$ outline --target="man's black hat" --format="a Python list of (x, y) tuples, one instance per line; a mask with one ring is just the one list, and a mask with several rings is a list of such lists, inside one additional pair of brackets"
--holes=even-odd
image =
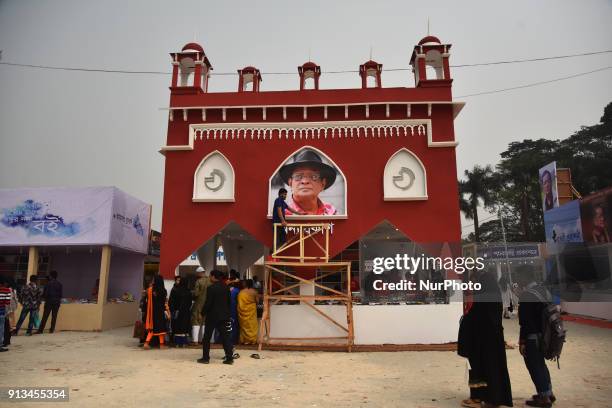
[(308, 149), (303, 149), (294, 156), (292, 162), (281, 167), (279, 173), (284, 183), (288, 185), (288, 181), (292, 174), (295, 168), (302, 166), (311, 167), (318, 170), (321, 174), (321, 177), (327, 180), (325, 188), (326, 190), (335, 182), (336, 176), (336, 170), (332, 167), (324, 163), (319, 155), (315, 152)]

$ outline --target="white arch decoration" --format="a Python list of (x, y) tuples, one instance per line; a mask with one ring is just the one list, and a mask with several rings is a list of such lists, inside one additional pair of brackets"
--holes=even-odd
[(399, 201), (428, 200), (426, 170), (421, 160), (412, 152), (406, 148), (402, 148), (393, 154), (386, 163), (383, 176), (384, 201)]
[(215, 150), (204, 157), (194, 171), (193, 182), (193, 202), (235, 202), (235, 174), (233, 166), (227, 158), (220, 151)]
[(344, 211), (339, 211), (339, 213), (334, 215), (290, 215), (286, 217), (289, 219), (298, 219), (302, 220), (315, 219), (344, 219), (348, 218), (347, 193), (347, 188), (348, 182), (347, 178), (340, 168), (326, 153), (315, 147), (309, 145), (305, 145), (294, 151), (283, 160), (271, 175), (268, 181), (269, 191), (269, 201), (267, 218), (271, 219), (272, 217), (271, 211), (274, 200), (278, 197), (278, 192), (272, 189), (272, 181), (283, 165), (291, 158), (299, 152), (305, 149), (313, 150), (337, 170), (338, 174), (336, 178), (336, 184), (340, 181), (344, 184), (341, 190), (342, 197), (341, 202)]
[[(444, 79), (443, 61), (442, 54), (437, 50), (430, 50), (425, 54), (426, 74), (426, 80), (439, 80)], [(435, 72), (435, 78), (430, 78), (427, 72), (427, 66)]]

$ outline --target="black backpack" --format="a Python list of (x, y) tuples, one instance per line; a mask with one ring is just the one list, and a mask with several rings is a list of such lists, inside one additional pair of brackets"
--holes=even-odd
[(566, 333), (560, 311), (557, 305), (552, 302), (551, 296), (546, 288), (541, 287), (537, 288), (529, 289), (528, 292), (534, 295), (538, 300), (544, 304), (542, 311), (542, 339), (540, 348), (545, 358), (549, 360), (556, 360), (559, 368), (559, 360), (563, 346), (566, 340)]

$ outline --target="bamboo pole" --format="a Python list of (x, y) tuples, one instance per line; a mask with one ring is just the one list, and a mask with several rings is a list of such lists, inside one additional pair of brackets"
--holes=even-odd
[(351, 290), (350, 277), (351, 272), (350, 265), (347, 269), (347, 301), (346, 305), (347, 309), (347, 323), (349, 331), (348, 332), (348, 352), (352, 352), (352, 346), (354, 342), (354, 324), (353, 320), (352, 299), (352, 294)]
[(97, 300), (98, 305), (103, 305), (107, 303), (108, 293), (108, 285), (110, 268), (111, 258), (111, 248), (108, 244), (102, 247), (101, 262), (99, 279), (98, 298)]
[(285, 341), (290, 340), (288, 341), (295, 340), (313, 340), (334, 339), (347, 339), (347, 336), (331, 336), (327, 337), (298, 337), (278, 338), (274, 337), (269, 339), (272, 340)]
[(37, 247), (31, 246), (29, 248), (27, 269), (26, 284), (29, 284), (30, 280), (30, 277), (38, 274), (39, 255), (39, 251)]
[(277, 300), (291, 300), (291, 301), (303, 299), (304, 300), (328, 300), (347, 301), (348, 299), (344, 296), (344, 297), (328, 295), (330, 296), (322, 295), (270, 295), (269, 298), (271, 300), (279, 299)]
[[(275, 254), (279, 254), (280, 252), (285, 251), (290, 248), (296, 245), (300, 242), (298, 238), (297, 240), (296, 237), (291, 237), (288, 241), (283, 244), (280, 248), (276, 248)], [(279, 258), (282, 256), (278, 256)], [(281, 225), (283, 224), (278, 224)]]
[(269, 283), (267, 291), (268, 297), (267, 308), (268, 306), (268, 312), (266, 316), (266, 330), (267, 336), (266, 343), (269, 343), (269, 339), (271, 336), (271, 313), (270, 296), (270, 292), (272, 289), (272, 274), (271, 272), (268, 274), (269, 278)]
[(261, 319), (260, 323), (258, 341), (259, 345), (258, 346), (258, 351), (262, 351), (262, 345), (264, 341), (265, 331), (265, 323), (269, 307), (268, 302), (269, 304), (268, 293), (269, 288), (268, 285), (268, 277), (269, 273), (267, 268), (264, 263), (264, 289), (263, 304), (264, 308)]
[(349, 329), (344, 327), (334, 319), (333, 318), (322, 311), (315, 306), (307, 302), (304, 302), (304, 304), (310, 307), (316, 312), (344, 331), (349, 332)]
[[(274, 230), (274, 244), (273, 261), (265, 262), (264, 311), (260, 324), (259, 343), (258, 349), (262, 350), (264, 342), (267, 345), (295, 347), (346, 347), (350, 353), (354, 342), (354, 327), (353, 322), (352, 299), (350, 289), (350, 262), (329, 262), (329, 245), (330, 227), (329, 223), (313, 224), (290, 224), (286, 226), (297, 228), (291, 231), (297, 232), (280, 248), (276, 248), (277, 229), (280, 224), (276, 223)], [(274, 338), (271, 334), (271, 306), (282, 301), (306, 301), (301, 303), (306, 305), (322, 317), (348, 334), (345, 336), (294, 338)], [(346, 308), (346, 327), (308, 301), (317, 300), (341, 302)], [(327, 267), (327, 271), (311, 279), (302, 278), (294, 273), (290, 273), (279, 268), (284, 266), (297, 267)], [(346, 288), (339, 291), (326, 287), (318, 282), (329, 276), (346, 270)], [(327, 295), (300, 295), (293, 291), (302, 284), (312, 285), (323, 290)], [(304, 252), (307, 239), (313, 240), (317, 248), (323, 252), (323, 256), (309, 256)], [(273, 278), (274, 272), (299, 282), (287, 285)], [(281, 254), (296, 245), (299, 249), (299, 256)], [(346, 344), (338, 343), (317, 343), (312, 341), (327, 340), (346, 340)], [(324, 229), (324, 246), (316, 237)], [(273, 283), (281, 287), (275, 291), (272, 287)], [(281, 342), (294, 340), (299, 342)]]
[(336, 349), (341, 350), (347, 346), (342, 343), (310, 343), (288, 342), (286, 343), (269, 343), (268, 346), (289, 347), (310, 347), (323, 348), (327, 347)]
[(325, 260), (326, 262), (329, 261), (329, 236), (330, 228), (326, 228), (325, 245), (326, 246), (325, 251)]
[(304, 283), (308, 283), (320, 288), (326, 291), (334, 293), (340, 296), (344, 296), (344, 294), (343, 293), (327, 287), (319, 284), (311, 280), (304, 279), (298, 276), (294, 275), (273, 267), (269, 266), (270, 269), (274, 270), (274, 271), (298, 280)]
[(325, 258), (326, 252), (325, 248), (315, 239), (313, 238), (312, 240), (318, 247), (323, 253), (323, 258)]
[(304, 245), (303, 230), (303, 226), (300, 226), (299, 230), (300, 242), (300, 254), (301, 262), (305, 261), (304, 260)]
[(316, 266), (332, 268), (335, 267), (350, 267), (351, 263), (349, 262), (310, 262), (306, 265), (300, 262), (284, 261), (271, 261), (266, 263), (267, 265), (284, 266)]
[[(287, 291), (296, 287), (300, 287), (300, 283), (296, 283), (298, 284), (294, 284), (285, 288), (283, 288), (272, 293), (272, 295), (278, 294), (284, 291)], [(338, 272), (333, 271), (335, 272), (328, 272), (313, 279), (314, 281), (319, 280), (334, 274)]]

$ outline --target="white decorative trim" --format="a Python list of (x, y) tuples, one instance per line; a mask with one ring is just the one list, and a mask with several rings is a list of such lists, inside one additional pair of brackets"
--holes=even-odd
[(350, 106), (346, 105), (344, 107), (344, 115), (345, 119), (348, 119), (348, 111), (349, 107)]
[(283, 106), (283, 120), (286, 120), (287, 119), (287, 115), (286, 106)]
[(177, 146), (165, 146), (160, 149), (160, 151), (163, 155), (165, 151), (186, 151), (193, 150), (193, 146), (185, 145), (181, 145)]
[(234, 198), (228, 199), (208, 199), (196, 198), (192, 198), (192, 202), (198, 202), (196, 203), (207, 202), (235, 202), (235, 200)]
[(386, 104), (386, 118), (389, 118), (390, 114), (390, 105), (388, 104)]
[(267, 108), (265, 107), (263, 107), (262, 112), (262, 116), (263, 120), (266, 120), (267, 114)]
[[(291, 220), (299, 220), (297, 221), (306, 220), (331, 220), (344, 219), (348, 219), (348, 215), (285, 215), (285, 218), (290, 221)], [(267, 215), (266, 218), (268, 219), (272, 219), (272, 215)]]
[(434, 105), (453, 105), (453, 116), (455, 119), (464, 106), (466, 102), (452, 101), (418, 101), (420, 102), (397, 101), (393, 102), (369, 102), (353, 103), (331, 104), (311, 104), (289, 105), (232, 105), (188, 106), (178, 107), (160, 108), (160, 110), (194, 109), (240, 109), (244, 107), (257, 109), (272, 108), (283, 108), (284, 114), (284, 118), (286, 121), (286, 108), (321, 107), (345, 107), (345, 118), (348, 119), (348, 107), (353, 106), (362, 106), (367, 104), (372, 106), (389, 104), (390, 105), (425, 105), (429, 104)]
[(428, 200), (428, 196), (417, 196), (419, 197), (401, 198), (392, 198), (384, 197), (384, 201), (423, 201)]
[(411, 115), (411, 104), (407, 104), (407, 117), (409, 117), (410, 119)]
[(307, 120), (307, 108), (305, 105), (303, 108), (303, 119), (306, 120)]
[(174, 119), (174, 115), (173, 110), (170, 110), (169, 113), (169, 120), (171, 123)]
[(412, 136), (427, 136), (428, 147), (454, 147), (459, 144), (455, 141), (434, 142), (432, 136), (432, 119), (403, 119), (401, 120), (346, 121), (305, 122), (249, 123), (227, 123), (189, 124), (189, 144), (181, 146), (168, 146), (162, 147), (162, 151), (167, 150), (193, 150), (194, 140), (210, 140), (247, 139), (247, 133), (250, 133), (250, 139), (265, 140), (275, 139), (279, 140), (293, 138), (308, 139), (335, 138), (335, 133), (339, 135), (338, 139), (360, 137), (360, 132), (363, 128), (365, 137), (402, 137), (400, 131), (403, 131), (403, 137)]
[(368, 114), (370, 113), (369, 106), (367, 103), (365, 106), (366, 118), (369, 118), (370, 115)]
[(324, 119), (326, 119), (327, 121), (328, 115), (328, 106), (324, 106)]
[(426, 106), (428, 106), (428, 117), (431, 117), (432, 111), (432, 104), (430, 103)]
[(226, 119), (226, 108), (223, 108), (222, 111), (222, 119), (225, 123)]
[(206, 110), (204, 107), (202, 110), (202, 120), (205, 121), (206, 121)]
[(243, 121), (246, 121), (246, 107), (243, 107), (242, 110), (242, 117)]
[(187, 122), (185, 121), (187, 121), (188, 113), (188, 109), (183, 109), (183, 121)]

